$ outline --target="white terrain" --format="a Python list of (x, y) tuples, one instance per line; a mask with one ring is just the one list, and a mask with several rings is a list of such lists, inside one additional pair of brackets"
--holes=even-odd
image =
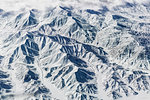
[(150, 100), (150, 4), (149, 0), (0, 0), (0, 100)]

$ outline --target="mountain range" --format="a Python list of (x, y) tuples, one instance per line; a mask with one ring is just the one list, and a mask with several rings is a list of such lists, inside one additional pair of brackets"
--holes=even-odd
[[(150, 7), (148, 4), (144, 4), (132, 2), (128, 2), (110, 7), (108, 7), (106, 1), (99, 1), (101, 4), (98, 9), (94, 7), (88, 7), (88, 2), (84, 8), (78, 8), (73, 5), (74, 4), (50, 6), (44, 9), (33, 8), (31, 7), (18, 10), (12, 10), (8, 11), (0, 8), (0, 95), (1, 100), (117, 100), (123, 100), (143, 97), (146, 100), (150, 97), (150, 35)], [(82, 2), (77, 0), (78, 3)]]

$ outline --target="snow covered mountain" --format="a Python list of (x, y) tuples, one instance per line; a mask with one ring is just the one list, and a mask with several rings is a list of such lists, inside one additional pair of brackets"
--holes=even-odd
[[(133, 2), (120, 1), (119, 5), (107, 0), (95, 0), (91, 2), (87, 0), (79, 1), (81, 0), (56, 0), (56, 3), (53, 0), (44, 7), (41, 2), (42, 7), (28, 6), (21, 8), (21, 7), (9, 9), (8, 10), (2, 5), (0, 12), (0, 95), (1, 100), (117, 100), (115, 99), (124, 100), (128, 99), (132, 100), (136, 98), (146, 98), (143, 100), (147, 100), (150, 96), (150, 32), (150, 8), (149, 3)], [(24, 2), (15, 1), (16, 4), (23, 4)], [(0, 1), (2, 4), (7, 1)]]

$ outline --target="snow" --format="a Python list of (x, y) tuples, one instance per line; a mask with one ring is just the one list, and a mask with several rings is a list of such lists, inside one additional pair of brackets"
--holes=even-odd
[[(0, 0), (0, 8), (4, 10), (4, 12), (0, 13), (0, 55), (5, 56), (0, 61), (3, 61), (0, 64), (0, 70), (6, 71), (10, 75), (9, 79), (13, 86), (11, 93), (6, 93), (6, 95), (15, 95), (14, 100), (23, 100), (28, 98), (33, 99), (39, 98), (44, 95), (49, 96), (55, 99), (64, 100), (68, 100), (69, 95), (74, 100), (83, 98), (88, 99), (92, 96), (105, 100), (112, 100), (112, 91), (114, 91), (112, 87), (105, 91), (105, 87), (106, 79), (111, 80), (112, 72), (116, 73), (121, 76), (119, 77), (121, 82), (128, 83), (125, 86), (132, 86), (133, 89), (139, 93), (137, 96), (130, 95), (126, 97), (122, 90), (120, 94), (124, 97), (117, 99), (120, 100), (149, 100), (150, 96), (150, 88), (145, 88), (143, 82), (147, 82), (150, 83), (150, 76), (149, 51), (146, 52), (145, 48), (150, 46), (148, 43), (146, 46), (141, 45), (139, 38), (148, 39), (149, 41), (149, 37), (144, 35), (138, 36), (131, 34), (132, 31), (143, 32), (149, 34), (149, 24), (148, 24), (150, 13), (149, 7), (147, 7), (143, 4), (149, 4), (150, 0), (91, 0), (20, 0)], [(30, 78), (29, 82), (24, 82), (24, 78), (30, 69), (33, 73), (38, 74), (38, 80), (31, 77)], [(133, 73), (133, 71), (141, 71), (148, 74), (139, 74), (134, 76), (136, 76), (133, 82), (129, 83), (127, 79), (129, 75)], [(43, 86), (50, 91), (47, 93), (41, 93), (45, 90), (39, 92), (40, 97), (32, 95), (42, 86)], [(15, 22), (15, 17), (22, 13), (25, 15), (19, 19), (19, 22)], [(141, 91), (137, 89), (137, 79), (140, 78), (139, 83), (142, 87)], [(28, 20), (31, 16), (36, 18), (37, 22), (33, 23)], [(127, 2), (135, 4), (134, 7), (124, 7)], [(27, 63), (27, 57), (34, 59), (33, 63)], [(112, 15), (118, 15), (124, 18), (114, 19)], [(85, 81), (77, 80), (76, 77), (81, 74), (82, 76), (78, 76), (79, 79), (87, 78)], [(121, 77), (123, 70), (127, 73), (125, 77)], [(71, 55), (73, 59), (69, 60), (67, 55)], [(82, 60), (81, 62), (77, 63), (72, 60)], [(147, 17), (142, 19), (138, 18), (143, 15)], [(28, 22), (27, 27), (23, 27), (26, 21)], [(27, 48), (23, 51), (22, 49), (22, 45)], [(138, 57), (142, 53), (146, 54), (144, 56)], [(29, 15), (32, 8), (33, 15)], [(121, 68), (117, 70), (116, 66), (121, 66)], [(64, 10), (60, 7), (69, 7)], [(80, 74), (75, 74), (80, 69)], [(67, 71), (70, 66), (72, 70)], [(68, 16), (68, 12), (71, 12), (70, 16)], [(31, 43), (26, 43), (28, 39)], [(37, 50), (37, 45), (41, 49)], [(8, 63), (10, 59), (13, 63)], [(45, 17), (47, 13), (50, 16)], [(41, 50), (42, 44), (44, 44), (43, 48)], [(96, 69), (99, 66), (104, 67)], [(66, 85), (61, 87), (62, 83)], [(138, 25), (143, 22), (142, 26)], [(131, 28), (122, 27), (124, 26), (127, 26)], [(92, 87), (93, 83), (96, 88)], [(91, 9), (88, 13), (87, 9)], [(18, 24), (18, 28), (14, 26)], [(43, 28), (45, 24), (47, 28)], [(88, 45), (86, 49), (84, 45)], [(14, 51), (18, 47), (18, 51)], [(32, 66), (32, 68), (28, 68), (28, 66)], [(38, 85), (33, 83), (37, 83), (40, 81)], [(109, 10), (103, 9), (105, 7)], [(16, 34), (20, 32), (19, 36)], [(45, 77), (50, 74), (48, 78)], [(141, 68), (138, 67), (142, 64)], [(63, 46), (65, 50), (62, 50)], [(101, 52), (99, 48), (102, 48)], [(105, 51), (108, 54), (104, 54)], [(149, 83), (147, 87), (150, 87)], [(50, 24), (53, 22), (54, 25)], [(98, 92), (94, 94), (95, 91)]]
[(32, 8), (43, 9), (47, 7), (53, 6), (53, 7), (61, 5), (70, 5), (74, 7), (87, 8), (98, 8), (101, 6), (99, 5), (104, 5), (108, 7), (109, 8), (111, 8), (115, 6), (124, 4), (125, 2), (136, 3), (141, 3), (139, 4), (143, 3), (146, 4), (150, 1), (148, 0), (141, 0), (143, 1), (139, 0), (112, 0), (114, 1), (110, 0), (91, 0), (93, 1), (89, 0), (1, 0), (0, 3), (1, 9), (8, 10), (14, 10), (21, 9), (23, 10), (24, 8), (29, 9), (32, 7)]

